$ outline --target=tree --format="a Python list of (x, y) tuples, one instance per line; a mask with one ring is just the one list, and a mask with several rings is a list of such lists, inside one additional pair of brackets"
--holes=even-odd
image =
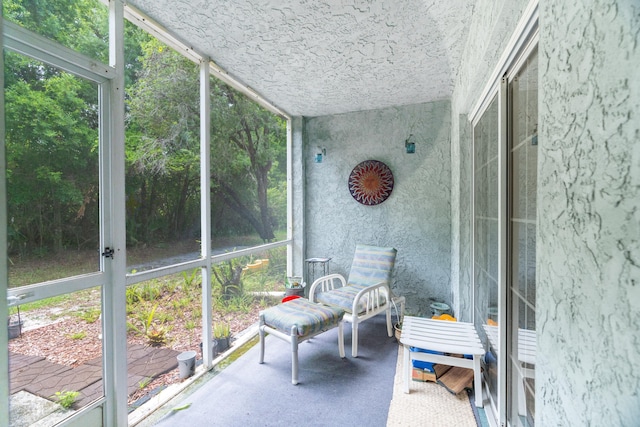
[[(5, 90), (6, 108), (6, 132), (9, 208), (11, 219), (11, 234), (14, 239), (20, 238), (27, 247), (49, 248), (57, 252), (71, 244), (81, 245), (88, 240), (98, 243), (97, 215), (98, 167), (97, 155), (98, 133), (96, 118), (88, 119), (97, 104), (97, 88), (89, 83), (65, 73), (51, 73), (45, 78), (26, 81), (19, 79)], [(94, 99), (85, 99), (92, 92)]]
[[(199, 103), (197, 66), (155, 40), (144, 44), (142, 61), (143, 67), (130, 93), (130, 128), (140, 129), (136, 135), (128, 133), (128, 156), (138, 172), (148, 176), (141, 183), (135, 207), (140, 216), (140, 221), (149, 222), (148, 215), (156, 209), (144, 209), (143, 204), (149, 205), (158, 194), (152, 189), (171, 176), (171, 182), (181, 182), (183, 187), (176, 192), (176, 196), (191, 197), (198, 193), (191, 188), (198, 188), (199, 136)], [(274, 220), (268, 204), (269, 174), (277, 157), (286, 152), (284, 122), (216, 79), (211, 85), (212, 121), (211, 127), (212, 159), (212, 202), (215, 207), (217, 225), (225, 231), (231, 229), (237, 232), (256, 231), (263, 240), (272, 240)], [(181, 199), (171, 203), (171, 210), (183, 211), (190, 201)]]
[(270, 186), (269, 173), (282, 154), (286, 152), (284, 121), (219, 81), (211, 83), (212, 93), (212, 174), (213, 188), (233, 211), (247, 221), (265, 242), (274, 239), (274, 220), (269, 208), (268, 190)]

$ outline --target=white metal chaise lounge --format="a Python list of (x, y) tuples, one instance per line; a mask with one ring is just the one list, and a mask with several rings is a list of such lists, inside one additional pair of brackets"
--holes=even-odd
[(393, 334), (391, 319), (391, 301), (398, 302), (404, 309), (404, 297), (393, 297), (390, 288), (391, 275), (395, 262), (397, 250), (391, 247), (382, 247), (363, 245), (357, 245), (347, 281), (341, 274), (332, 274), (316, 279), (309, 290), (309, 301), (340, 308), (345, 311), (344, 320), (352, 324), (352, 356), (357, 358), (358, 350), (358, 327), (360, 323), (380, 313), (386, 312), (387, 333), (390, 338)]

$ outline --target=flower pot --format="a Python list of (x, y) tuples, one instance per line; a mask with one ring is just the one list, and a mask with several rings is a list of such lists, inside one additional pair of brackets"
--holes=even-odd
[[(218, 352), (218, 342), (214, 339), (212, 340), (211, 349), (211, 354), (215, 357)], [(201, 354), (203, 354), (203, 344), (202, 341), (199, 345)]]
[(179, 375), (180, 379), (184, 379), (189, 377), (194, 374), (195, 370), (196, 351), (186, 351), (186, 352), (180, 353), (177, 357), (179, 371)]
[(230, 345), (230, 337), (225, 337), (221, 338), (217, 338), (213, 341), (215, 341), (217, 345), (217, 353), (221, 353), (228, 349)]
[(394, 325), (395, 337), (398, 342), (399, 344), (400, 342), (401, 335), (402, 329), (402, 325), (397, 323), (395, 324)]
[(8, 326), (8, 331), (9, 339), (13, 339), (18, 337), (21, 336), (21, 329), (23, 325), (23, 322), (11, 321)]
[(303, 287), (300, 287), (296, 288), (286, 288), (285, 292), (285, 296), (289, 296), (294, 295), (304, 297), (305, 295), (305, 290)]

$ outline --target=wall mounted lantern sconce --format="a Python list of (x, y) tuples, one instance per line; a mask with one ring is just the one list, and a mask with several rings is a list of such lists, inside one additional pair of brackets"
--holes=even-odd
[(414, 154), (415, 152), (415, 142), (413, 134), (410, 134), (408, 138), (405, 141), (405, 145), (406, 153), (409, 154)]
[(314, 161), (317, 163), (322, 163), (324, 157), (326, 157), (326, 148), (324, 147), (319, 147), (318, 145), (316, 152), (314, 156)]

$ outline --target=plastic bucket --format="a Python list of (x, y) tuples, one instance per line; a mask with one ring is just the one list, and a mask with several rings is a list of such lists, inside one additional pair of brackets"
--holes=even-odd
[(178, 355), (177, 357), (179, 372), (179, 378), (184, 379), (189, 377), (194, 374), (195, 370), (195, 365), (196, 351), (187, 351)]

